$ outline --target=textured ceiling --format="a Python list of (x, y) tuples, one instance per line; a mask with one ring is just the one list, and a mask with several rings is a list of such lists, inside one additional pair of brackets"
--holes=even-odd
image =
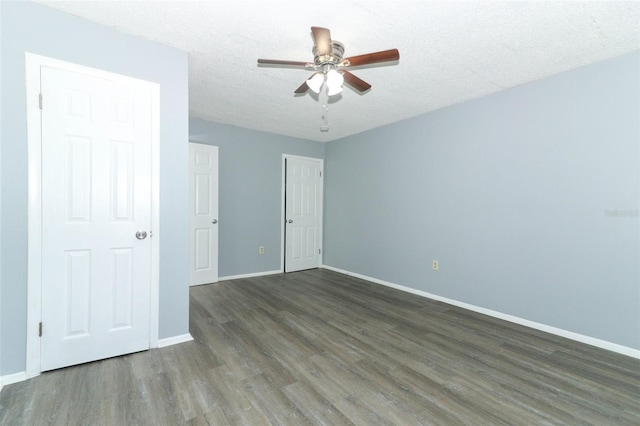
[[(38, 2), (108, 26), (189, 52), (190, 115), (217, 122), (318, 141), (327, 141), (357, 133), (584, 65), (640, 49), (640, 1), (572, 2), (548, 1), (369, 1), (233, 0), (229, 1), (138, 2), (86, 1)], [(345, 57), (393, 48), (399, 48), (400, 60), (397, 64), (351, 70), (374, 87), (362, 95), (348, 88), (329, 105), (329, 132), (319, 132), (321, 109), (320, 102), (309, 93), (295, 97), (293, 91), (311, 74), (308, 70), (257, 66), (257, 58), (312, 61), (310, 26), (329, 27), (333, 38), (345, 44)]]

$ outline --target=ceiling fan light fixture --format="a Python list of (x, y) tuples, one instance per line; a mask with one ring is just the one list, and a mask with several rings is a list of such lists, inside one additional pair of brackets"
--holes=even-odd
[(320, 72), (316, 73), (312, 76), (312, 77), (307, 80), (307, 84), (308, 88), (317, 94), (320, 93), (321, 88), (323, 83), (324, 83), (324, 74)]
[(332, 69), (327, 72), (327, 83), (328, 95), (331, 96), (341, 93), (343, 89), (342, 86), (344, 82), (344, 76), (336, 70)]
[(339, 86), (335, 88), (328, 88), (328, 96), (333, 96), (339, 94), (343, 91), (343, 87)]

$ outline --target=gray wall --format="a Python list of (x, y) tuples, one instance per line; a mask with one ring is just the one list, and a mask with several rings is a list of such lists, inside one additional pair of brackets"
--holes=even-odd
[(188, 217), (187, 212), (188, 100), (188, 58), (186, 53), (115, 31), (37, 4), (21, 2), (2, 2), (1, 38), (2, 81), (1, 182), (0, 202), (2, 206), (0, 221), (1, 244), (0, 273), (0, 289), (2, 296), (0, 311), (2, 352), (0, 374), (4, 375), (25, 370), (27, 288), (27, 155), (24, 51), (26, 51), (159, 83), (161, 87), (160, 182), (160, 263), (160, 321), (159, 338), (165, 338), (188, 333)]
[[(640, 350), (639, 152), (640, 136), (640, 52), (582, 68), (327, 144), (326, 155), (324, 263), (339, 268)], [(432, 258), (440, 261), (440, 271), (431, 271)]]
[[(196, 118), (191, 118), (189, 127), (190, 141), (219, 146), (219, 273), (220, 277), (277, 270), (281, 269), (281, 201), (282, 179), (282, 153), (317, 158), (324, 158), (325, 144), (210, 122)], [(265, 255), (258, 254), (258, 246), (265, 246)]]

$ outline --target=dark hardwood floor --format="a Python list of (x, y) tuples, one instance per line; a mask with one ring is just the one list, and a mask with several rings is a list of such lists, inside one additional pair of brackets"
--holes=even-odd
[(231, 281), (191, 288), (190, 330), (196, 341), (45, 373), (33, 379), (4, 387), (0, 396), (0, 424), (176, 425), (180, 424), (211, 425), (309, 424), (410, 425), (420, 424), (519, 425), (557, 424), (640, 425), (640, 360), (624, 356), (326, 270), (310, 271)]

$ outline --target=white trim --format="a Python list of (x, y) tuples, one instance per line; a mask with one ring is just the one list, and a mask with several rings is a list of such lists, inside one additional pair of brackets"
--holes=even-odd
[(289, 158), (311, 161), (316, 161), (320, 162), (321, 176), (320, 187), (321, 217), (319, 233), (319, 244), (320, 250), (318, 267), (322, 267), (324, 251), (323, 242), (324, 205), (324, 159), (321, 158), (309, 157), (287, 154), (282, 154), (282, 167), (281, 190), (281, 261), (280, 266), (282, 271), (285, 272), (285, 253), (286, 249), (285, 242), (285, 226), (286, 206), (285, 202), (286, 194), (286, 159)]
[(614, 352), (640, 359), (640, 350), (635, 349), (621, 345), (573, 332), (499, 312), (429, 293), (401, 285), (396, 284), (364, 275), (325, 265), (320, 266), (329, 270), (358, 278), (389, 287), (452, 305), (524, 326), (559, 336)]
[(30, 378), (25, 371), (21, 371), (23, 372), (20, 372), (3, 376), (0, 376), (0, 390), (1, 390), (3, 386), (9, 385), (15, 383), (21, 382), (26, 380)]
[(219, 281), (225, 281), (239, 279), (256, 277), (270, 275), (278, 274), (283, 273), (283, 270), (276, 270), (272, 271), (268, 271), (253, 273), (243, 274), (231, 276), (219, 277)]
[(280, 251), (281, 257), (280, 268), (284, 273), (285, 259), (285, 252), (286, 248), (285, 243), (285, 214), (286, 206), (285, 202), (286, 192), (286, 154), (282, 154), (282, 159), (281, 182), (281, 222), (280, 220), (281, 228), (281, 247)]
[(26, 373), (36, 375), (40, 373), (40, 340), (38, 336), (38, 326), (41, 316), (41, 246), (42, 234), (41, 225), (42, 221), (41, 210), (41, 160), (40, 111), (36, 100), (40, 92), (40, 58), (31, 54), (25, 53), (27, 104), (28, 179), (28, 269), (27, 282), (28, 286), (27, 325)]
[(173, 345), (191, 341), (194, 340), (190, 333), (186, 333), (188, 334), (179, 335), (167, 338), (160, 339), (158, 342), (158, 348), (161, 348)]
[(27, 323), (26, 376), (31, 378), (41, 373), (40, 342), (38, 335), (38, 325), (41, 319), (41, 291), (42, 285), (41, 278), (42, 266), (41, 247), (42, 236), (41, 195), (41, 125), (39, 104), (38, 100), (41, 86), (40, 72), (43, 66), (60, 69), (118, 82), (144, 84), (151, 92), (152, 111), (151, 170), (151, 217), (153, 236), (151, 240), (151, 280), (150, 303), (150, 348), (158, 347), (159, 307), (159, 254), (160, 250), (159, 191), (159, 161), (160, 135), (159, 131), (160, 115), (160, 85), (150, 82), (58, 60), (47, 57), (25, 52), (28, 162), (28, 232)]
[(149, 313), (150, 327), (149, 344), (150, 348), (157, 348), (159, 341), (159, 293), (160, 271), (160, 241), (161, 235), (160, 228), (160, 85), (155, 83), (151, 83), (145, 81), (145, 83), (150, 85), (151, 93), (151, 104), (152, 109), (151, 114), (151, 228), (152, 234), (150, 238), (151, 242), (151, 271), (150, 308)]

